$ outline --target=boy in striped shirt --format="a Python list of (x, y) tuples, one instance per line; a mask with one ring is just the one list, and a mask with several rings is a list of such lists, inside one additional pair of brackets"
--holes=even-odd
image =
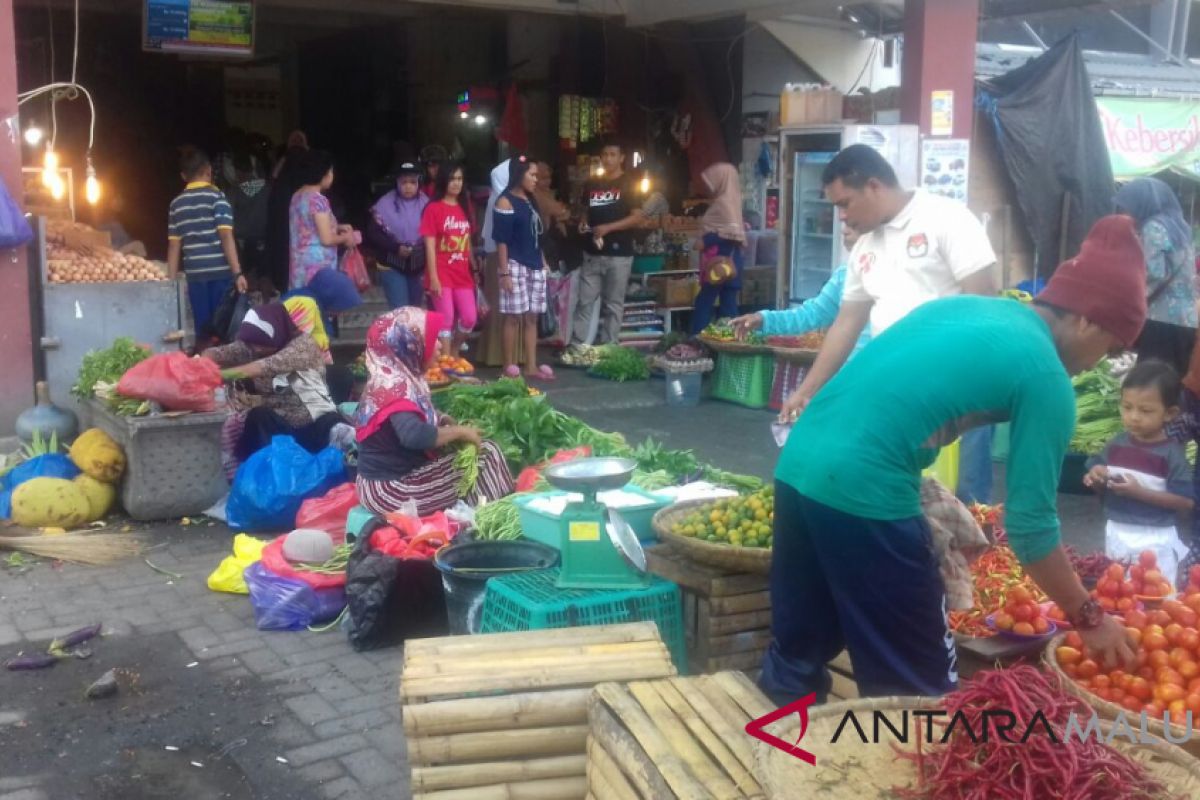
[(212, 182), (212, 167), (207, 154), (198, 150), (190, 150), (183, 155), (181, 162), (181, 175), (186, 184), (184, 191), (171, 202), (169, 209), (168, 234), (168, 274), (173, 280), (182, 268), (187, 279), (189, 300), (191, 304), (198, 345), (210, 338), (209, 324), (232, 280), (236, 280), (238, 291), (244, 293), (247, 289), (246, 279), (241, 272), (233, 231), (233, 215), (231, 207), (224, 195)]

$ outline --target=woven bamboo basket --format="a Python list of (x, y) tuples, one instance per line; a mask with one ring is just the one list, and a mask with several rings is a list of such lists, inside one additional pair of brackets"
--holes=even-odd
[(773, 348), (764, 344), (750, 344), (739, 342), (720, 341), (702, 336), (697, 337), (704, 345), (717, 352), (724, 352), (734, 354), (750, 355), (759, 354), (772, 354)]
[[(939, 699), (924, 697), (884, 697), (847, 701), (809, 708), (808, 726), (800, 746), (816, 756), (816, 765), (812, 766), (763, 742), (754, 741), (756, 775), (769, 797), (818, 797), (824, 800), (882, 800), (895, 798), (894, 787), (914, 788), (917, 777), (913, 764), (899, 760), (890, 744), (862, 745), (851, 725), (837, 745), (829, 742), (847, 711), (854, 711), (864, 729), (869, 731), (870, 714), (875, 711), (917, 710), (937, 707)], [(1168, 797), (1200, 797), (1200, 761), (1176, 746), (1156, 737), (1146, 737), (1152, 741), (1132, 745), (1127, 738), (1115, 737), (1111, 743), (1114, 748), (1146, 765), (1149, 773), (1166, 787)], [(785, 741), (796, 742), (799, 731), (796, 723), (770, 726), (770, 731)], [(1112, 724), (1103, 721), (1100, 727), (1102, 733), (1107, 733)], [(908, 750), (915, 748), (915, 743), (895, 746)]]
[(810, 363), (814, 362), (818, 354), (816, 350), (771, 346), (770, 349), (777, 358), (781, 360), (793, 363)]
[(715, 505), (713, 500), (693, 500), (674, 504), (657, 512), (653, 519), (653, 526), (660, 539), (694, 561), (738, 572), (769, 574), (771, 558), (771, 549), (738, 547), (699, 540), (674, 533), (673, 528), (679, 521), (700, 508)]
[[(1062, 684), (1064, 691), (1081, 699), (1104, 719), (1115, 720), (1120, 714), (1124, 714), (1131, 727), (1137, 729), (1140, 724), (1140, 716), (1117, 704), (1099, 697), (1079, 684), (1064, 672), (1057, 662), (1055, 651), (1061, 644), (1066, 634), (1060, 634), (1050, 641), (1043, 652), (1042, 659), (1048, 671), (1057, 676)], [(1194, 756), (1200, 757), (1200, 720), (1193, 720), (1190, 740), (1179, 746)], [(1148, 718), (1146, 728), (1152, 734), (1158, 737), (1166, 737), (1166, 726), (1161, 718)], [(1170, 727), (1172, 739), (1181, 740), (1189, 733), (1185, 728), (1173, 723)]]

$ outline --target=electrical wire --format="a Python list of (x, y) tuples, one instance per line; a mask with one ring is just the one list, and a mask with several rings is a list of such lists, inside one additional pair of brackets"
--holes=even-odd
[(88, 150), (89, 156), (94, 144), (96, 113), (95, 104), (91, 93), (83, 86), (77, 82), (77, 70), (79, 51), (79, 0), (74, 0), (74, 25), (71, 79), (67, 82), (58, 82), (54, 80), (53, 19), (53, 13), (48, 3), (49, 20), (48, 24), (51, 54), (50, 71), (50, 83), (25, 92), (18, 92), (18, 108), (25, 103), (43, 95), (49, 95), (51, 116), (51, 131), (48, 148), (54, 149), (57, 138), (57, 123), (56, 104), (60, 99), (75, 100), (82, 93), (88, 102), (90, 113), (88, 141)]

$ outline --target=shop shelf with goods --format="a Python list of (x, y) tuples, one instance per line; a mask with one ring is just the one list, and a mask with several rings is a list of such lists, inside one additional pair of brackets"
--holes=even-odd
[(583, 797), (586, 793), (586, 748), (589, 698), (596, 684), (606, 681), (656, 680), (675, 676), (676, 670), (654, 624), (638, 623), (409, 640), (406, 644), (399, 688), (413, 799), (441, 797)]
[(611, 589), (565, 589), (557, 587), (558, 569), (498, 577), (488, 582), (480, 627), (482, 633), (543, 630), (577, 626), (606, 625), (629, 622), (654, 622), (678, 669), (685, 671), (687, 660), (679, 588), (672, 581), (653, 577), (645, 588)]
[[(118, 338), (128, 337), (158, 353), (178, 350), (191, 336), (185, 282), (165, 279), (165, 265), (122, 256), (120, 263), (106, 244), (108, 235), (79, 224), (39, 217), (34, 220), (35, 238), (29, 247), (34, 331), (38, 337), (37, 359), (44, 360), (45, 379), (56, 402), (82, 415), (85, 410), (79, 400), (70, 394), (85, 355), (91, 350), (106, 347)], [(157, 279), (124, 279), (124, 277), (154, 275)]]
[(624, 307), (619, 339), (621, 344), (634, 347), (653, 346), (670, 330), (670, 319), (659, 312), (657, 303), (652, 300), (627, 300)]

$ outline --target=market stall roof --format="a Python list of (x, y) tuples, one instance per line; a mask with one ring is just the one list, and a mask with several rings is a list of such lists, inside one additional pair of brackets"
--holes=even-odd
[[(1083, 54), (1095, 94), (1143, 97), (1200, 98), (1200, 62), (1191, 58), (1192, 67), (1186, 67), (1171, 63), (1164, 63), (1161, 59), (1145, 55), (1085, 50)], [(977, 48), (976, 75), (981, 78), (995, 77), (1008, 72), (1041, 55), (1042, 49), (1033, 46), (985, 43), (978, 43)]]

